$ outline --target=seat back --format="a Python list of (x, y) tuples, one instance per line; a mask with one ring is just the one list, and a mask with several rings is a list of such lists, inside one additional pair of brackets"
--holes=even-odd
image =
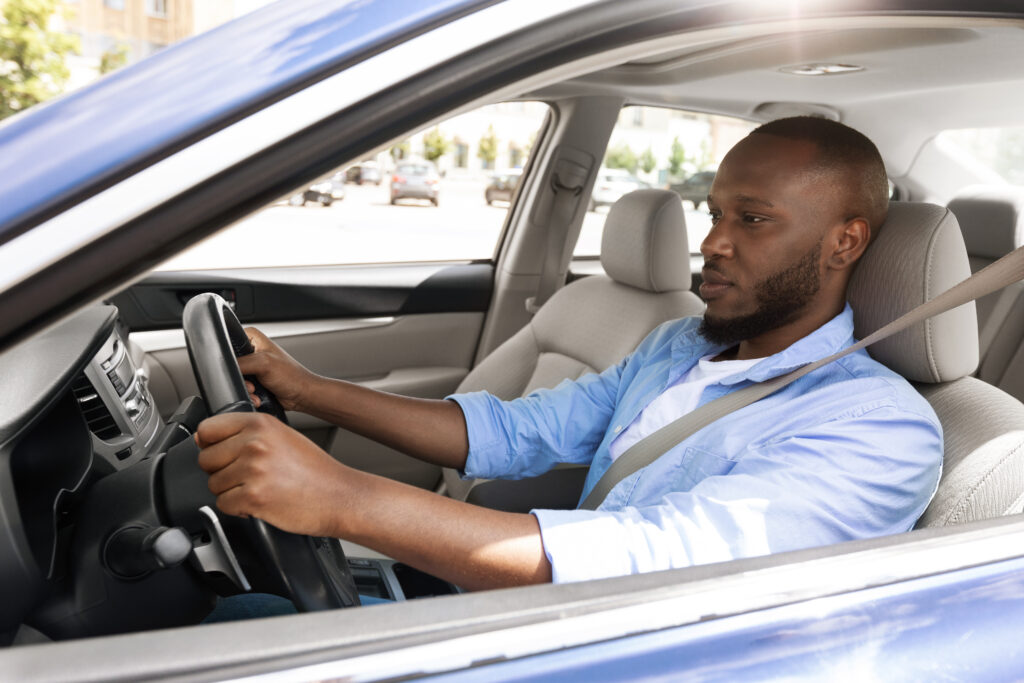
[[(979, 358), (975, 306), (971, 303), (930, 319), (869, 348), (871, 355), (911, 381), (931, 404), (943, 426), (945, 445), (943, 473), (936, 495), (918, 523), (919, 527), (954, 524), (1021, 511), (1024, 495), (1024, 408), (1015, 398), (972, 377)], [(857, 268), (850, 285), (849, 298), (855, 313), (856, 336), (863, 337), (903, 313), (951, 287), (971, 273), (967, 253), (957, 220), (948, 209), (928, 204), (893, 202), (885, 225)]]
[[(702, 313), (704, 305), (689, 289), (691, 284), (688, 243), (681, 201), (676, 193), (662, 190), (639, 190), (623, 196), (611, 207), (605, 222), (600, 259), (606, 274), (586, 277), (559, 289), (541, 308), (531, 321), (474, 368), (457, 388), (459, 392), (486, 390), (501, 399), (511, 400), (541, 388), (552, 388), (564, 379), (573, 379), (590, 372), (600, 372), (625, 357), (658, 325), (669, 320)], [(461, 480), (455, 470), (445, 470), (444, 479), (449, 496), (465, 500), (474, 483)], [(545, 484), (536, 480), (531, 486), (535, 492)]]
[[(1024, 189), (1010, 186), (974, 186), (963, 191), (949, 203), (949, 208), (956, 216), (963, 233), (972, 272), (979, 270), (1024, 244)], [(979, 378), (1002, 389), (1019, 399), (1024, 399), (1024, 283), (1017, 283), (1000, 291), (981, 298), (977, 301), (979, 342), (981, 358), (977, 374)]]

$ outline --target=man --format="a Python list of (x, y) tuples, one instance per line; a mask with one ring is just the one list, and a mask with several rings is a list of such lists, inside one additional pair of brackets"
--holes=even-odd
[[(779, 392), (715, 422), (617, 485), (598, 510), (544, 511), (515, 514), (480, 508), (342, 466), (298, 433), (264, 415), (234, 414), (210, 418), (199, 427), (200, 463), (224, 513), (257, 516), (290, 532), (346, 538), (469, 589), (577, 580), (692, 565), (909, 530), (937, 487), (942, 455), (941, 429), (928, 404), (901, 378), (860, 352), (813, 372)], [(408, 399), (313, 375), (254, 329), (255, 354), (239, 359), (243, 373), (257, 376), (289, 409), (307, 412), (430, 462), (481, 478), (534, 476), (563, 461), (591, 465), (586, 491), (630, 445), (693, 408), (737, 388), (778, 375), (852, 344), (853, 322), (844, 294), (854, 267), (885, 219), (888, 193), (885, 170), (874, 144), (847, 126), (819, 119), (794, 118), (763, 125), (734, 147), (724, 159), (708, 198), (713, 227), (703, 243), (705, 316), (666, 323), (651, 333), (629, 357), (610, 368), (506, 404), (483, 392), (437, 400)]]

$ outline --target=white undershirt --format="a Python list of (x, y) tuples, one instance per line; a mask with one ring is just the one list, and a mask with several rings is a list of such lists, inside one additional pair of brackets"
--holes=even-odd
[(695, 409), (705, 388), (719, 382), (732, 375), (745, 371), (760, 361), (761, 358), (745, 360), (721, 361), (714, 362), (710, 360), (717, 354), (711, 354), (700, 359), (689, 372), (651, 401), (628, 427), (616, 437), (610, 445), (609, 452), (613, 461), (634, 444), (685, 414)]

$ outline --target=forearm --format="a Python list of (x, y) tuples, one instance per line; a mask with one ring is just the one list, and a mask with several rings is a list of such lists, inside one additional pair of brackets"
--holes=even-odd
[(417, 458), (440, 466), (460, 469), (465, 466), (469, 446), (465, 419), (458, 405), (450, 401), (412, 398), (371, 389), (353, 383), (321, 377), (310, 383), (303, 393), (297, 409), (389, 446)]
[(338, 489), (343, 493), (333, 516), (333, 528), (327, 530), (331, 535), (353, 541), (467, 589), (475, 590), (551, 582), (551, 568), (544, 551), (538, 524), (532, 515), (502, 512), (474, 506), (366, 473), (347, 470)]

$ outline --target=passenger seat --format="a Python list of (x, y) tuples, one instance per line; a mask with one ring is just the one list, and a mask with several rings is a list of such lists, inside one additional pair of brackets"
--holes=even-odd
[[(947, 205), (960, 224), (968, 252), (971, 271), (976, 272), (1024, 244), (1024, 190), (1012, 187), (992, 186), (976, 186), (964, 190)], [(977, 377), (1007, 392), (1019, 400), (1024, 400), (1024, 283), (1018, 282), (1000, 291), (979, 299), (977, 303), (980, 361)]]
[[(591, 372), (600, 372), (624, 358), (658, 325), (672, 319), (703, 314), (704, 303), (692, 292), (688, 242), (681, 200), (674, 192), (652, 189), (635, 191), (621, 197), (610, 209), (604, 225), (600, 260), (606, 275), (591, 275), (562, 287), (545, 303), (530, 322), (477, 365), (456, 389), (460, 393), (483, 390), (507, 401)], [(444, 470), (445, 491), (452, 497), (499, 509), (527, 510), (533, 507), (574, 507), (582, 486), (584, 469), (558, 469), (530, 480), (493, 482), (469, 495), (475, 483), (462, 480), (454, 469)], [(549, 498), (549, 494), (561, 495), (565, 499)]]

